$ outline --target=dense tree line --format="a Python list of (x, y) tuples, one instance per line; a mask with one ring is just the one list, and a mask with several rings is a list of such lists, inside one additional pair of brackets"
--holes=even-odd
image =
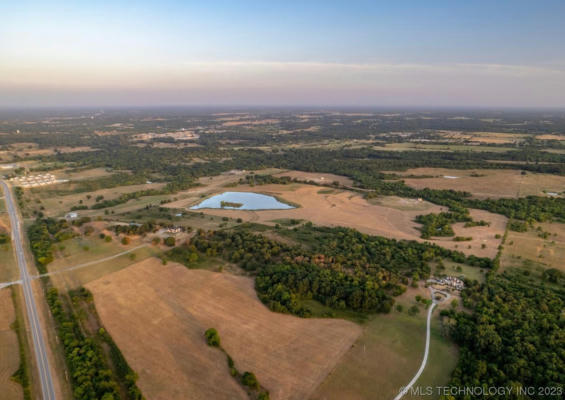
[(105, 363), (101, 350), (92, 339), (84, 336), (76, 317), (72, 312), (65, 310), (57, 289), (52, 288), (47, 291), (47, 303), (56, 322), (57, 332), (64, 349), (66, 362), (68, 366), (73, 387), (73, 398), (81, 400), (93, 400), (97, 399), (106, 400), (119, 399), (118, 385), (112, 376), (112, 372)]
[(487, 268), (492, 266), (492, 260), (471, 256), (467, 257), (462, 253), (444, 249), (438, 246), (416, 242), (400, 241), (362, 234), (352, 229), (316, 227), (309, 225), (279, 233), (289, 235), (306, 246), (290, 246), (244, 230), (207, 232), (201, 231), (188, 243), (171, 250), (168, 255), (173, 260), (190, 264), (198, 259), (198, 255), (219, 256), (237, 264), (256, 275), (256, 289), (261, 300), (275, 311), (292, 313), (302, 316), (310, 316), (310, 311), (301, 305), (300, 300), (314, 299), (332, 308), (371, 312), (389, 312), (393, 304), (393, 297), (402, 293), (409, 279), (419, 280), (430, 276), (429, 262), (445, 258)]
[(444, 316), (449, 316), (457, 322), (452, 330), (452, 336), (460, 347), (460, 358), (449, 385), (459, 387), (474, 387), (479, 386), (496, 387), (509, 386), (515, 389), (522, 387), (535, 387), (535, 393), (527, 397), (537, 399), (561, 399), (565, 389), (565, 321), (563, 317), (564, 299), (547, 288), (531, 286), (518, 275), (510, 276), (494, 276), (484, 285), (473, 285), (463, 292), (464, 304), (474, 310), (473, 314), (466, 313), (444, 312)]
[(58, 220), (51, 218), (37, 218), (29, 227), (27, 231), (32, 253), (33, 253), (38, 269), (40, 273), (47, 273), (46, 266), (53, 261), (53, 252), (52, 248), (53, 244), (71, 238), (74, 234), (66, 220)]
[(130, 235), (144, 235), (148, 233), (152, 233), (157, 231), (159, 229), (159, 225), (152, 221), (148, 221), (141, 224), (122, 224), (110, 226), (109, 229), (114, 231), (117, 235), (121, 234)]

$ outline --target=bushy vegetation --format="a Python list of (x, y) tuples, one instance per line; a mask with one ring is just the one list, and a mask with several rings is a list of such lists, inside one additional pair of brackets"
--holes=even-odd
[(198, 232), (191, 242), (177, 247), (168, 253), (169, 258), (189, 265), (198, 259), (198, 253), (210, 256), (220, 256), (231, 262), (236, 263), (246, 270), (256, 274), (256, 289), (260, 299), (274, 311), (290, 313), (305, 317), (310, 316), (310, 311), (302, 305), (302, 300), (313, 299), (335, 309), (348, 309), (367, 312), (389, 312), (394, 302), (393, 297), (402, 293), (409, 279), (423, 279), (429, 277), (431, 269), (428, 262), (445, 258), (486, 268), (493, 266), (491, 260), (472, 256), (466, 257), (463, 253), (447, 250), (437, 246), (415, 242), (400, 241), (362, 234), (352, 229), (315, 227), (309, 224), (300, 228), (280, 233), (290, 235), (309, 247), (287, 245), (250, 232), (244, 229), (235, 231)]
[(100, 349), (92, 339), (84, 336), (76, 317), (72, 312), (65, 310), (57, 289), (52, 288), (47, 291), (47, 303), (56, 322), (57, 332), (65, 352), (65, 357), (73, 387), (73, 398), (93, 400), (98, 399), (110, 400), (119, 398), (118, 385), (112, 376), (112, 372), (106, 364)]
[(28, 227), (28, 237), (38, 270), (42, 273), (47, 273), (46, 266), (53, 261), (53, 250), (52, 248), (54, 243), (63, 241), (75, 236), (66, 220), (56, 220), (52, 218), (38, 218)]
[[(565, 379), (565, 321), (563, 317), (564, 302), (562, 297), (556, 295), (552, 290), (533, 287), (517, 275), (494, 276), (484, 285), (473, 285), (463, 292), (464, 305), (474, 310), (473, 314), (451, 311), (443, 313), (457, 321), (452, 331), (452, 336), (460, 347), (460, 358), (449, 385), (459, 387), (470, 387), (481, 385), (492, 387), (536, 387), (536, 394), (529, 398), (561, 399), (563, 394)], [(554, 392), (542, 393), (538, 392), (539, 388), (553, 388)]]

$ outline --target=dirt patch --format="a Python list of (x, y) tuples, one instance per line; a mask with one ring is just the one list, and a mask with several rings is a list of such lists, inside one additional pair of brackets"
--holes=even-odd
[(15, 312), (11, 296), (10, 289), (5, 288), (0, 290), (0, 379), (0, 391), (2, 399), (10, 400), (23, 398), (22, 386), (11, 380), (12, 374), (18, 369), (20, 361), (19, 356), (18, 339), (16, 334), (10, 327), (15, 319)]
[(273, 399), (300, 399), (307, 398), (349, 348), (360, 333), (360, 327), (347, 321), (327, 319), (302, 319), (269, 311), (257, 298), (250, 278), (199, 270), (189, 270), (180, 264), (172, 263), (163, 266), (159, 259), (149, 259), (86, 285), (93, 292), (97, 309), (103, 322), (133, 368), (140, 376), (138, 383), (145, 396), (152, 399), (186, 399), (189, 393), (191, 399), (246, 399), (247, 397), (228, 372), (225, 356), (204, 343), (203, 332), (212, 326), (219, 331), (223, 346), (235, 360), (238, 369), (255, 373), (262, 385), (269, 389)]

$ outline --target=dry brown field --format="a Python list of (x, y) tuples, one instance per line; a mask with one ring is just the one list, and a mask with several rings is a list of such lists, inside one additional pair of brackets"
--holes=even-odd
[(246, 399), (247, 395), (229, 374), (225, 356), (219, 350), (207, 346), (202, 333), (211, 326), (218, 330), (224, 348), (233, 358), (239, 371), (253, 371), (261, 384), (269, 390), (272, 399), (307, 399), (362, 332), (358, 326), (348, 321), (332, 319), (304, 319), (271, 312), (256, 297), (252, 279), (244, 277), (201, 270), (190, 270), (177, 263), (162, 264), (159, 259), (149, 259), (86, 285), (94, 295), (96, 307), (103, 323), (132, 367), (139, 375), (138, 384), (146, 397), (152, 399)]
[(335, 181), (342, 185), (349, 186), (353, 185), (353, 182), (350, 178), (338, 175), (326, 173), (320, 173), (297, 171), (286, 171), (273, 175), (279, 177), (287, 176), (291, 178), (306, 181), (311, 181), (320, 184), (331, 184)]
[[(495, 169), (465, 170), (433, 168), (417, 168), (404, 171), (400, 175), (430, 175), (434, 178), (406, 178), (405, 183), (409, 186), (419, 189), (427, 188), (436, 189), (451, 189), (470, 192), (474, 197), (481, 198), (521, 197), (529, 195), (544, 195), (543, 190), (560, 193), (565, 191), (565, 176), (546, 174), (529, 173), (522, 175), (520, 170), (499, 170)], [(458, 177), (454, 179), (444, 178), (446, 176)], [(486, 176), (470, 176), (473, 174)]]
[(539, 140), (557, 140), (561, 141), (565, 140), (565, 135), (546, 134), (542, 135), (540, 135), (536, 136), (536, 139)]
[(11, 376), (18, 369), (20, 361), (19, 356), (19, 351), (17, 334), (11, 329), (11, 325), (15, 320), (15, 311), (13, 305), (10, 288), (0, 289), (0, 398), (7, 400), (17, 399), (19, 400), (23, 399), (23, 391), (21, 385), (11, 380)]
[[(325, 193), (327, 189), (316, 186), (299, 184), (289, 185), (267, 185), (252, 187), (240, 186), (228, 190), (233, 191), (253, 191), (276, 196), (293, 203), (300, 204), (299, 208), (287, 210), (273, 210), (253, 211), (214, 209), (206, 209), (198, 210), (207, 214), (241, 219), (247, 221), (274, 225), (274, 220), (288, 218), (300, 219), (311, 221), (316, 225), (350, 227), (364, 233), (399, 239), (423, 241), (414, 218), (424, 212), (417, 209), (408, 210), (398, 207), (394, 208), (370, 203), (357, 193), (345, 190), (334, 190), (330, 193)], [(494, 257), (501, 240), (495, 238), (495, 234), (503, 235), (506, 224), (506, 218), (500, 215), (478, 210), (471, 210), (471, 216), (491, 222), (491, 226), (464, 228), (462, 223), (453, 225), (456, 236), (473, 236), (472, 242), (454, 242), (452, 238), (437, 238), (430, 241), (446, 248), (459, 250), (467, 254), (472, 254), (483, 257)], [(425, 213), (437, 213), (446, 209), (431, 203)], [(480, 248), (483, 243), (487, 248)]]
[(540, 232), (533, 230), (526, 232), (517, 232), (509, 231), (504, 247), (501, 260), (501, 266), (504, 268), (515, 266), (522, 267), (524, 260), (529, 260), (542, 269), (549, 268), (556, 268), (565, 273), (565, 224), (553, 222), (555, 223), (546, 222), (535, 226), (540, 226), (543, 231), (551, 233), (549, 237), (545, 239), (538, 236)]

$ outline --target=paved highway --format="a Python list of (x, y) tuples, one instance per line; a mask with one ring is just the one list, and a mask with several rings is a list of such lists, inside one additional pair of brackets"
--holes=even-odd
[(20, 273), (29, 324), (31, 331), (34, 352), (39, 372), (42, 396), (44, 400), (56, 400), (51, 370), (47, 356), (44, 337), (38, 317), (38, 313), (35, 300), (30, 282), (31, 281), (27, 266), (25, 255), (22, 243), (21, 228), (19, 217), (10, 188), (4, 180), (2, 184), (5, 196), (6, 207), (10, 217), (13, 241)]

